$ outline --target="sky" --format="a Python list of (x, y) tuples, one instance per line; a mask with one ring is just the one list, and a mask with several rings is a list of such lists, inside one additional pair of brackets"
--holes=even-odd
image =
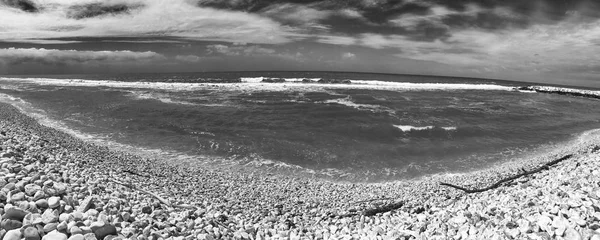
[(287, 0), (0, 0), (0, 74), (64, 74), (142, 72), (259, 71), (336, 71), (373, 72), (474, 77), (600, 87), (600, 1), (586, 0)]

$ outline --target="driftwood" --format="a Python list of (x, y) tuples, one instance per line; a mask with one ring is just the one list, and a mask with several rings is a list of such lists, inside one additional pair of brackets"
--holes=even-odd
[(154, 193), (151, 192), (137, 187), (130, 183), (126, 183), (122, 182), (112, 179), (107, 179), (112, 182), (132, 189), (144, 193), (153, 197), (163, 204), (173, 208), (198, 209), (194, 206), (188, 205), (182, 205), (172, 204), (167, 200)]
[(482, 192), (497, 188), (501, 186), (501, 185), (505, 183), (519, 178), (525, 176), (540, 172), (540, 171), (548, 169), (552, 166), (570, 158), (574, 155), (570, 154), (560, 158), (544, 164), (539, 167), (529, 171), (522, 169), (523, 172), (519, 174), (505, 178), (504, 178), (497, 182), (487, 187), (478, 189), (467, 189), (467, 188), (455, 185), (449, 183), (441, 182), (440, 185), (447, 186), (461, 190), (467, 193), (475, 193)]

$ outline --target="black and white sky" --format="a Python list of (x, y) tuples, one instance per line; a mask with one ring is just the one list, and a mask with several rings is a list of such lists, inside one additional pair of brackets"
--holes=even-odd
[(583, 85), (600, 85), (600, 1), (594, 0), (271, 0), (0, 0), (0, 74), (24, 74), (134, 72), (294, 70), (356, 71), (477, 77)]

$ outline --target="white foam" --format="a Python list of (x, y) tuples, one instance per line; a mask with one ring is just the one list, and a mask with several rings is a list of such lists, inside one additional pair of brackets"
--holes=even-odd
[(165, 94), (163, 94), (155, 92), (134, 91), (130, 91), (130, 96), (136, 99), (146, 99), (157, 100), (164, 103), (171, 104), (192, 105), (197, 105), (195, 104), (190, 102), (177, 100), (170, 98)]
[(40, 85), (61, 86), (105, 87), (145, 89), (158, 89), (170, 91), (191, 91), (211, 89), (219, 91), (322, 91), (326, 91), (330, 89), (356, 89), (375, 90), (408, 91), (417, 90), (422, 91), (451, 90), (480, 90), (503, 91), (513, 91), (513, 87), (489, 84), (465, 84), (443, 83), (419, 83), (354, 80), (349, 84), (304, 83), (300, 81), (287, 81), (283, 83), (268, 83), (262, 82), (263, 77), (255, 78), (242, 78), (243, 83), (177, 83), (155, 82), (126, 82), (107, 80), (62, 79), (40, 78), (11, 78), (1, 77), (0, 81), (6, 81), (32, 83)]
[[(424, 126), (420, 127), (408, 125), (395, 125), (393, 126), (403, 131), (404, 132), (412, 131), (429, 130), (430, 130), (436, 127), (434, 126)], [(447, 131), (453, 131), (457, 130), (457, 127), (451, 126), (449, 127), (440, 127), (443, 129)]]
[(346, 98), (333, 99), (324, 101), (323, 103), (330, 104), (338, 104), (354, 108), (361, 110), (369, 110), (375, 112), (381, 112), (381, 111), (393, 113), (395, 112), (393, 110), (382, 106), (369, 104), (360, 104), (352, 102), (350, 97), (346, 97)]

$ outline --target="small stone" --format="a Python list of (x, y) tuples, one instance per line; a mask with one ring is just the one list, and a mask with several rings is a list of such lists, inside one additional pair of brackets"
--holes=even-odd
[(18, 229), (22, 227), (22, 222), (17, 220), (7, 219), (3, 219), (0, 224), (0, 227), (5, 230), (7, 231), (15, 229)]
[(455, 217), (450, 219), (449, 222), (454, 224), (457, 225), (461, 225), (469, 220), (466, 217), (462, 216), (457, 216)]
[(40, 240), (40, 236), (38, 232), (37, 228), (33, 227), (27, 227), (23, 232), (24, 238), (27, 240)]
[(56, 228), (56, 230), (63, 232), (67, 230), (67, 223), (68, 222), (64, 221), (60, 223), (59, 223)]
[(74, 226), (69, 229), (69, 233), (73, 235), (76, 234), (81, 234), (83, 233), (81, 229), (79, 227), (75, 226)]
[(12, 206), (12, 207), (5, 208), (5, 212), (3, 216), (2, 215), (2, 219), (10, 219), (19, 221), (23, 221), (23, 219), (28, 213), (24, 210), (20, 208)]
[(68, 239), (66, 234), (59, 232), (55, 230), (51, 232), (50, 232), (43, 237), (42, 240), (66, 240)]
[(28, 225), (34, 225), (39, 224), (43, 222), (42, 220), (42, 216), (40, 214), (34, 213), (36, 214), (30, 213), (26, 215), (23, 220), (23, 225), (27, 226)]
[[(82, 201), (76, 211), (82, 212), (82, 213), (87, 211), (91, 206), (93, 202), (93, 198), (92, 196), (88, 196)], [(100, 240), (102, 240), (101, 238)]]
[(56, 191), (56, 194), (59, 195), (65, 194), (67, 189), (67, 185), (63, 183), (57, 182), (53, 184), (53, 186)]
[(97, 221), (92, 223), (91, 223), (89, 227), (90, 227), (90, 229), (94, 232), (98, 229), (104, 226), (105, 224), (105, 223), (101, 221)]
[(557, 217), (553, 220), (552, 225), (555, 229), (556, 227), (555, 232), (557, 236), (562, 236), (566, 230), (569, 226), (568, 227), (569, 221), (561, 217)]
[(593, 235), (590, 239), (591, 240), (600, 240), (600, 234), (595, 234), (597, 235)]
[(35, 204), (38, 208), (43, 209), (48, 208), (49, 206), (48, 201), (45, 199), (40, 199), (36, 201)]
[(80, 234), (75, 234), (77, 235), (72, 235), (72, 236), (67, 239), (69, 240), (82, 240), (86, 239), (84, 237), (84, 235)]
[(151, 206), (145, 206), (143, 207), (142, 207), (141, 211), (143, 212), (141, 213), (150, 214), (152, 213), (152, 209)]
[(79, 211), (74, 211), (76, 212), (71, 213), (72, 216), (75, 221), (79, 221), (83, 220), (83, 213)]
[(117, 230), (113, 225), (107, 224), (95, 230), (94, 233), (97, 239), (103, 239), (107, 236), (112, 235), (117, 235)]
[(564, 233), (564, 239), (569, 240), (581, 240), (583, 239), (579, 232), (578, 232), (574, 229), (569, 227), (569, 229), (568, 227)]
[(25, 193), (29, 196), (35, 196), (36, 193), (42, 189), (39, 185), (35, 184), (27, 184), (25, 187)]
[(47, 233), (57, 229), (57, 226), (60, 224), (55, 222), (56, 223), (51, 223), (44, 225), (43, 230)]
[(12, 195), (11, 197), (11, 201), (15, 202), (22, 201), (25, 199), (25, 193), (21, 192), (19, 192), (17, 193)]
[(36, 192), (33, 197), (33, 201), (37, 201), (45, 198), (46, 196), (46, 194), (41, 190), (40, 190)]
[(6, 232), (3, 238), (3, 240), (20, 240), (22, 238), (22, 234), (20, 229), (14, 229)]
[(59, 210), (46, 209), (42, 215), (42, 220), (44, 224), (53, 223), (53, 222), (57, 222), (59, 218), (58, 211)]
[(60, 198), (58, 197), (50, 197), (48, 200), (48, 204), (49, 208), (57, 208), (60, 204)]
[(96, 236), (94, 235), (96, 234), (90, 233), (86, 234), (85, 233), (84, 238), (86, 240), (97, 240)]

